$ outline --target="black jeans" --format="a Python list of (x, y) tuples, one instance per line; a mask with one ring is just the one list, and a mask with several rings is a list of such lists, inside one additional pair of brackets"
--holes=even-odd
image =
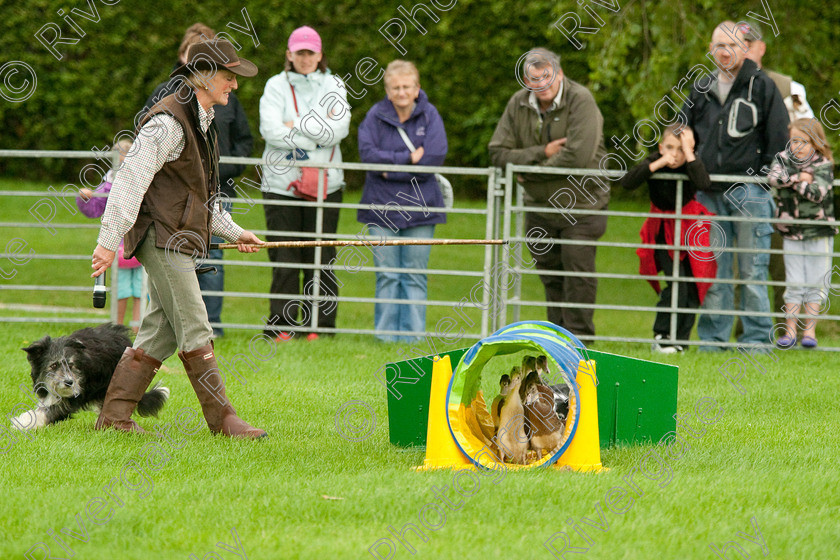
[[(264, 206), (267, 229), (271, 231), (285, 231), (316, 232), (316, 207), (314, 202), (264, 192), (263, 197), (268, 200), (296, 201), (298, 206)], [(282, 331), (308, 332), (312, 314), (312, 303), (304, 299), (271, 299), (266, 334), (275, 336)], [(270, 290), (271, 294), (304, 295), (313, 295), (312, 284), (314, 269), (293, 268), (272, 268), (272, 281)], [(315, 248), (274, 248), (268, 250), (270, 260), (275, 263), (314, 264)], [(335, 247), (323, 247), (321, 251), (320, 295), (338, 297), (337, 279), (332, 272), (326, 272), (322, 269), (336, 257)], [(320, 301), (318, 308), (318, 327), (334, 328), (336, 323), (337, 301)], [(338, 228), (339, 208), (324, 208), (322, 233), (334, 234)], [(302, 240), (300, 238), (277, 235), (266, 235), (266, 241), (281, 241)], [(342, 201), (342, 190), (326, 196), (325, 202), (338, 203)]]
[[(686, 278), (690, 280), (678, 282), (677, 295), (677, 306), (681, 308), (698, 309), (700, 304), (696, 283), (692, 281), (693, 275), (688, 256), (680, 261), (679, 274), (680, 278)], [(678, 340), (689, 340), (696, 317), (696, 313), (686, 312), (677, 312), (677, 327), (676, 334)], [(668, 338), (670, 333), (671, 312), (657, 312), (653, 329), (654, 333)], [(654, 253), (657, 268), (662, 270), (667, 275), (673, 275), (673, 260), (669, 255), (667, 250), (657, 248)], [(661, 291), (659, 300), (656, 307), (663, 308), (671, 307), (671, 301), (673, 286), (673, 282), (668, 281), (665, 288)], [(656, 244), (666, 244), (661, 232), (656, 237)]]
[[(606, 216), (589, 215), (585, 216), (573, 216), (577, 223), (573, 224), (564, 216), (556, 214), (527, 213), (526, 218), (526, 227), (529, 232), (535, 227), (540, 228), (547, 233), (547, 237), (568, 240), (596, 241), (605, 233), (607, 220)], [(556, 271), (569, 271), (591, 273), (595, 272), (596, 247), (592, 245), (568, 245), (554, 244), (541, 255), (531, 251), (539, 270)], [(593, 277), (569, 277), (540, 275), (548, 302), (565, 302), (583, 304), (595, 304), (598, 280)], [(579, 308), (547, 307), (548, 321), (563, 327), (576, 335), (595, 335), (595, 330), (593, 318), (594, 310), (587, 307)]]

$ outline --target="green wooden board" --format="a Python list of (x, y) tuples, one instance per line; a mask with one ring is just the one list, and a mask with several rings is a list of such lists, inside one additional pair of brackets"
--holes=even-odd
[[(600, 447), (656, 442), (665, 434), (676, 429), (675, 416), (677, 403), (678, 368), (674, 366), (587, 349), (589, 357), (596, 361)], [(386, 370), (389, 434), (391, 444), (400, 447), (425, 447), (432, 372), (432, 356), (386, 364)], [(469, 347), (440, 354), (449, 355), (454, 369)]]
[[(389, 429), (390, 444), (401, 447), (424, 447), (426, 443), (433, 362), (432, 356), (418, 358), (386, 364), (385, 371), (387, 390)], [(453, 371), (469, 347), (452, 351), (441, 353), (441, 357), (449, 355)]]
[(651, 442), (656, 443), (663, 435), (676, 429), (675, 417), (677, 404), (678, 367), (674, 366), (587, 349), (588, 356), (596, 361), (599, 429), (601, 447)]

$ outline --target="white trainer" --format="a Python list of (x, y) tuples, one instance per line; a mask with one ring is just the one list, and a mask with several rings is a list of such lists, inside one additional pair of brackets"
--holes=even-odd
[(664, 354), (674, 354), (682, 352), (685, 350), (683, 346), (679, 345), (663, 343), (669, 339), (669, 337), (658, 334), (654, 337), (657, 342), (654, 342), (651, 346), (651, 351), (654, 352)]

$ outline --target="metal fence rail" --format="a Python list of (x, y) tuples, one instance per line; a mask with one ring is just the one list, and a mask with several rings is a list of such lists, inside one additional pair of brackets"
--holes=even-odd
[[(362, 171), (402, 171), (485, 177), (487, 182), (486, 208), (427, 208), (453, 215), (481, 215), (485, 217), (484, 239), (503, 238), (511, 241), (508, 247), (484, 246), (483, 270), (444, 268), (422, 270), (379, 268), (372, 266), (358, 267), (359, 272), (393, 271), (426, 273), (430, 276), (457, 276), (481, 280), (481, 302), (472, 308), (480, 311), (480, 323), (466, 332), (465, 338), (479, 339), (509, 322), (520, 320), (523, 309), (531, 309), (542, 318), (546, 307), (586, 308), (628, 313), (671, 312), (671, 338), (676, 339), (676, 312), (699, 314), (700, 310), (681, 308), (677, 305), (677, 291), (673, 289), (671, 307), (663, 308), (647, 305), (632, 305), (555, 303), (522, 298), (523, 277), (543, 274), (564, 277), (591, 277), (599, 280), (658, 281), (679, 281), (679, 253), (701, 248), (682, 244), (682, 220), (693, 217), (682, 213), (682, 185), (687, 176), (670, 173), (657, 173), (655, 177), (677, 180), (677, 210), (674, 215), (677, 244), (645, 244), (635, 241), (582, 241), (547, 238), (527, 238), (523, 216), (528, 212), (555, 213), (559, 219), (567, 219), (561, 215), (604, 215), (612, 219), (663, 217), (649, 212), (626, 212), (606, 210), (577, 210), (528, 206), (524, 204), (522, 187), (514, 180), (515, 174), (522, 172), (570, 176), (595, 176), (616, 179), (619, 173), (589, 169), (552, 168), (510, 165), (504, 170), (489, 168), (428, 167), (343, 162), (318, 164), (307, 162), (307, 167), (332, 168)], [(673, 250), (675, 267), (670, 274), (649, 276), (609, 268), (590, 274), (568, 271), (539, 271), (521, 266), (527, 257), (521, 246), (529, 241), (564, 245), (585, 245), (633, 251), (640, 247)], [(314, 310), (305, 330), (323, 333), (374, 334), (373, 329), (353, 328), (328, 329), (318, 325), (317, 307), (330, 301), (346, 305), (369, 305), (378, 301), (452, 307), (460, 302), (439, 300), (382, 300), (371, 297), (328, 296), (321, 293), (321, 274), (326, 267), (318, 247), (312, 264), (257, 262), (237, 260), (205, 260), (207, 264), (221, 264), (232, 267), (309, 269), (314, 271), (314, 289), (311, 294), (289, 295), (227, 290), (221, 292), (207, 291), (203, 294), (250, 300), (310, 301)], [(317, 209), (316, 232), (253, 230), (260, 237), (268, 235), (304, 239), (356, 239), (359, 235), (323, 233), (323, 211), (329, 207), (352, 211), (369, 205), (342, 203), (327, 203), (322, 200), (313, 203)], [(103, 154), (84, 151), (42, 151), (0, 150), (0, 157), (54, 157), (102, 160)], [(3, 292), (12, 294), (25, 291), (64, 291), (68, 293), (90, 291), (88, 287), (55, 285), (47, 283), (33, 285), (0, 283)], [(0, 197), (27, 197), (74, 198), (74, 192), (0, 191)], [(654, 339), (615, 333), (600, 333), (591, 340), (649, 343)], [(43, 223), (14, 220), (3, 214), (0, 228), (19, 230), (44, 227)], [(35, 254), (31, 258), (51, 261), (90, 260), (90, 254)], [(786, 282), (741, 280), (735, 278), (708, 280), (720, 284), (743, 285), (788, 286)], [(712, 175), (712, 181), (731, 183), (765, 183), (766, 179), (758, 177)], [(275, 201), (256, 197), (232, 202), (258, 205), (299, 206), (296, 199)], [(43, 323), (90, 323), (102, 320), (67, 316), (36, 318)], [(263, 324), (229, 322), (212, 325), (228, 329), (263, 330)], [(53, 222), (49, 225), (56, 230), (99, 229), (98, 225)], [(782, 250), (764, 250), (715, 247), (715, 252), (782, 254)], [(265, 166), (267, 162), (258, 158), (223, 157), (221, 162)], [(701, 216), (704, 221), (757, 222), (750, 217)], [(31, 322), (33, 316), (0, 317), (0, 322)], [(117, 299), (111, 296), (110, 320), (117, 320)], [(838, 321), (840, 316), (826, 313), (818, 316), (819, 320)], [(782, 320), (784, 312), (753, 313)], [(719, 310), (716, 315), (743, 315), (739, 310)], [(409, 334), (432, 337), (443, 336), (429, 330)], [(112, 273), (110, 290), (115, 291), (120, 275)], [(775, 220), (771, 223), (810, 223), (806, 220)], [(698, 341), (674, 341), (689, 345), (706, 344)], [(716, 344), (723, 347), (736, 347), (738, 342)], [(393, 211), (413, 208), (391, 205)], [(116, 162), (116, 152), (104, 153)], [(836, 351), (840, 349), (820, 346), (820, 350)], [(302, 167), (301, 162), (291, 162), (289, 166)], [(408, 334), (387, 330), (384, 334)], [(9, 258), (9, 254), (0, 252), (0, 258)]]
[[(673, 269), (669, 274), (653, 276), (608, 272), (582, 273), (571, 271), (547, 271), (511, 266), (505, 268), (514, 275), (512, 295), (500, 303), (499, 316), (506, 322), (508, 307), (512, 310), (512, 321), (519, 321), (522, 308), (535, 307), (584, 308), (630, 312), (671, 312), (670, 337), (673, 342), (685, 345), (717, 346), (731, 348), (744, 345), (735, 342), (719, 343), (678, 339), (676, 335), (677, 312), (703, 314), (702, 309), (683, 308), (678, 306), (676, 289), (672, 290), (671, 307), (656, 307), (637, 305), (554, 303), (524, 300), (522, 296), (522, 277), (526, 275), (540, 275), (564, 277), (584, 277), (600, 279), (636, 279), (678, 282), (681, 278), (679, 272), (679, 256), (681, 252), (697, 250), (706, 252), (708, 248), (683, 244), (682, 220), (689, 218), (712, 222), (739, 222), (785, 224), (811, 224), (811, 220), (779, 219), (775, 218), (768, 220), (746, 216), (697, 216), (683, 213), (683, 182), (689, 178), (682, 174), (657, 172), (653, 177), (677, 181), (676, 210), (670, 217), (675, 221), (674, 245), (632, 242), (584, 241), (543, 237), (530, 239), (525, 233), (524, 213), (536, 211), (547, 214), (557, 214), (558, 219), (566, 219), (563, 214), (572, 216), (601, 215), (611, 217), (662, 218), (664, 214), (647, 212), (624, 212), (605, 210), (591, 210), (528, 206), (524, 204), (524, 188), (513, 178), (516, 173), (539, 173), (545, 175), (606, 177), (613, 180), (623, 176), (621, 172), (570, 168), (547, 168), (538, 166), (508, 165), (506, 171), (504, 210), (504, 236), (511, 241), (511, 247), (521, 250), (521, 243), (555, 243), (561, 245), (570, 245), (619, 248), (634, 250), (638, 248), (673, 250)], [(714, 247), (714, 253), (749, 254), (790, 254), (812, 256), (824, 256), (820, 253), (774, 249), (745, 249), (734, 247)], [(768, 179), (761, 177), (713, 174), (711, 181), (733, 185), (749, 183), (766, 184)], [(715, 310), (709, 314), (717, 315), (769, 317), (783, 321), (786, 316), (784, 310), (774, 311), (768, 312), (746, 312), (738, 310)], [(768, 280), (764, 281), (714, 278), (703, 282), (718, 284), (778, 286), (791, 286), (788, 282)], [(581, 336), (585, 340), (640, 342), (653, 342), (652, 338), (639, 338), (605, 335)], [(826, 313), (815, 316), (800, 312), (800, 319), (840, 320), (840, 316)], [(840, 347), (820, 346), (822, 351), (840, 351)], [(832, 251), (832, 259), (839, 257), (840, 253)], [(835, 180), (833, 186), (840, 186), (840, 180)], [(822, 286), (823, 278), (814, 283)], [(771, 348), (769, 341), (764, 347)], [(831, 288), (829, 296), (835, 292)]]
[[(309, 264), (204, 259), (202, 263), (260, 269), (288, 268), (314, 270), (313, 289), (311, 294), (271, 294), (266, 286), (265, 292), (222, 291), (202, 291), (203, 295), (259, 300), (263, 303), (273, 300), (311, 302), (312, 310), (309, 323), (298, 328), (319, 333), (375, 334), (374, 329), (354, 328), (325, 328), (318, 324), (318, 306), (328, 302), (369, 305), (377, 302), (414, 303), (426, 306), (451, 307), (459, 305), (458, 301), (434, 300), (389, 300), (370, 297), (329, 296), (321, 293), (321, 274), (330, 263), (323, 262), (321, 248), (315, 248), (313, 262)], [(350, 162), (317, 164), (306, 161), (306, 167), (331, 168), (368, 171), (396, 171), (422, 173), (444, 172), (448, 175), (465, 175), (486, 177), (488, 197), (486, 209), (454, 207), (450, 209), (427, 206), (428, 210), (444, 212), (448, 215), (480, 215), (485, 217), (484, 236), (491, 239), (496, 212), (494, 192), (499, 192), (495, 184), (498, 175), (493, 168), (426, 167), (411, 165), (363, 164)], [(491, 333), (490, 300), (490, 271), (494, 254), (488, 245), (484, 250), (482, 270), (469, 270), (454, 268), (416, 269), (400, 269), (370, 266), (354, 267), (354, 272), (395, 272), (424, 273), (430, 276), (453, 276), (476, 279), (482, 284), (481, 304), (474, 307), (481, 315), (474, 328), (464, 325), (464, 338), (479, 339)], [(305, 205), (316, 208), (316, 232), (306, 232), (254, 229), (254, 233), (261, 237), (270, 236), (328, 240), (357, 239), (359, 235), (324, 233), (323, 228), (323, 213), (325, 208), (336, 208), (354, 211), (359, 208), (385, 210), (384, 206), (326, 202), (319, 200)], [(79, 151), (42, 151), (0, 150), (0, 157), (63, 157), (83, 159), (102, 158), (102, 154)], [(0, 284), (0, 289), (7, 293), (34, 291), (90, 292), (92, 288), (75, 285), (67, 286), (51, 284)], [(75, 189), (49, 192), (39, 191), (0, 191), (0, 197), (51, 198), (59, 205), (61, 199), (73, 199), (77, 195)], [(233, 198), (232, 202), (256, 206), (300, 206), (298, 199), (280, 200), (265, 200), (260, 196), (245, 200)], [(31, 260), (70, 261), (90, 261), (90, 254), (37, 254), (31, 256)], [(115, 265), (110, 272), (110, 320), (117, 321), (117, 298), (113, 297), (119, 283), (118, 269)], [(3, 215), (0, 227), (14, 230), (43, 228), (44, 224), (32, 221), (8, 220), (9, 216)], [(36, 318), (40, 323), (95, 323), (103, 320), (59, 316)], [(213, 327), (263, 331), (265, 324), (214, 322)], [(97, 223), (83, 224), (52, 222), (48, 226), (57, 230), (100, 229)], [(240, 163), (250, 165), (267, 165), (266, 161), (257, 158), (223, 157), (221, 163)], [(422, 332), (377, 331), (378, 334), (411, 335), (437, 337), (446, 335), (428, 331)], [(0, 317), (0, 322), (32, 322), (32, 316)], [(388, 211), (411, 210), (418, 208), (390, 204)], [(290, 162), (290, 167), (304, 167), (301, 162)], [(14, 254), (0, 253), (0, 258), (8, 258)], [(374, 247), (378, 238), (368, 237)], [(68, 204), (75, 205), (75, 200), (68, 200)], [(116, 155), (113, 151), (108, 157)]]

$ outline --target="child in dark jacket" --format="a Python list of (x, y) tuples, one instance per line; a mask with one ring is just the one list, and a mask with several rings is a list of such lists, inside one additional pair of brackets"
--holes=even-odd
[[(698, 189), (708, 189), (710, 185), (709, 176), (701, 160), (697, 159), (694, 152), (694, 136), (690, 128), (674, 124), (664, 130), (658, 151), (652, 153), (642, 162), (627, 172), (619, 183), (631, 191), (647, 181), (651, 203), (651, 213), (672, 215), (676, 207), (676, 180), (651, 179), (652, 174), (661, 170), (689, 175), (689, 180), (683, 183), (682, 213), (689, 215), (712, 215), (705, 207), (693, 198)], [(716, 265), (712, 254), (696, 249), (680, 251), (679, 278), (715, 278)], [(672, 217), (649, 217), (644, 223), (640, 232), (644, 244), (675, 245), (675, 222)], [(637, 251), (640, 261), (640, 274), (654, 276), (661, 270), (667, 275), (673, 275), (673, 251), (640, 247)], [(658, 312), (653, 327), (656, 342), (651, 346), (653, 351), (670, 354), (684, 351), (683, 345), (667, 342), (670, 338), (671, 312)], [(706, 282), (681, 281), (677, 283), (677, 307), (685, 309), (698, 309), (710, 285)], [(709, 222), (693, 218), (682, 218), (680, 231), (683, 245), (709, 247)], [(695, 321), (695, 314), (682, 311), (677, 316), (677, 340), (688, 340)], [(657, 307), (670, 308), (674, 281), (668, 281), (661, 293), (659, 281), (650, 279), (650, 283), (660, 296)]]
[[(133, 297), (132, 314), (133, 321), (139, 325), (140, 317), (140, 301), (142, 286), (142, 266), (136, 258), (125, 259), (123, 253), (123, 246), (121, 242), (118, 251), (118, 291), (117, 295), (118, 303), (118, 323), (123, 325), (128, 299)], [(107, 197), (94, 197), (93, 194), (110, 194), (111, 187), (118, 167), (109, 171), (105, 176), (102, 183), (93, 191), (87, 188), (81, 188), (77, 199), (77, 206), (86, 217), (93, 218), (98, 218), (102, 216), (107, 204)], [(132, 145), (128, 140), (123, 140), (114, 145), (113, 149), (120, 152), (120, 166)], [(139, 327), (135, 326), (132, 330), (136, 333)]]
[[(789, 125), (790, 141), (786, 149), (777, 155), (768, 176), (777, 207), (776, 216), (783, 219), (812, 220), (810, 224), (775, 224), (783, 238), (784, 259), (786, 278), (789, 284), (784, 293), (786, 323), (785, 334), (776, 340), (776, 344), (784, 349), (796, 345), (798, 315), (803, 305), (807, 314), (815, 316), (822, 312), (821, 305), (827, 299), (826, 276), (831, 273), (833, 245), (833, 238), (838, 232), (834, 215), (833, 192), (833, 156), (821, 124), (816, 119), (798, 119)], [(802, 347), (813, 348), (818, 345), (815, 332), (816, 318), (810, 318), (802, 322)], [(809, 256), (795, 253), (815, 253)]]

